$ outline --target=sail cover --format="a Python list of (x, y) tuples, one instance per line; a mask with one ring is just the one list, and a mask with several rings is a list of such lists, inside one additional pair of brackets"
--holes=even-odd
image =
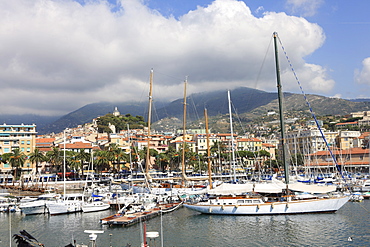
[(208, 189), (208, 193), (214, 195), (228, 195), (233, 194), (237, 195), (239, 194), (251, 192), (253, 191), (253, 184), (234, 184), (222, 183), (221, 185), (213, 189)]
[(288, 187), (290, 190), (302, 192), (315, 193), (325, 193), (332, 192), (336, 191), (337, 187), (334, 185), (327, 186), (325, 185), (317, 185), (309, 184), (295, 183), (293, 184), (289, 184)]
[(256, 183), (254, 189), (255, 192), (262, 193), (281, 193), (284, 186), (280, 185), (281, 184), (271, 183)]

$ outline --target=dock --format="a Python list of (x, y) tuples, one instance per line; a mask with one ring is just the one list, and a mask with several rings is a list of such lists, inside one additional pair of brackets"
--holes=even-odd
[(124, 227), (126, 227), (131, 226), (140, 222), (149, 220), (150, 219), (160, 215), (160, 214), (172, 212), (182, 206), (182, 201), (181, 203), (177, 203), (161, 204), (151, 209), (140, 212), (138, 212), (131, 214), (125, 214), (123, 215), (118, 213), (104, 218), (100, 219), (100, 223), (102, 224), (106, 224), (110, 226), (114, 225), (118, 225)]

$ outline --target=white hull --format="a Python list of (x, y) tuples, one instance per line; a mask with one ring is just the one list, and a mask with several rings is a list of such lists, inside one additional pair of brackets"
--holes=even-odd
[(82, 206), (82, 210), (84, 213), (93, 212), (101, 211), (106, 210), (110, 208), (110, 204), (105, 203), (101, 202), (94, 202), (90, 203), (84, 204)]
[(47, 205), (48, 211), (50, 215), (55, 215), (73, 213), (82, 211), (81, 202), (74, 202), (60, 201), (62, 202), (58, 202), (51, 204)]
[(195, 204), (184, 204), (184, 206), (188, 208), (204, 214), (234, 215), (268, 215), (291, 214), (316, 213), (334, 212), (341, 208), (350, 198), (344, 195), (343, 197), (325, 198), (317, 199), (299, 200), (295, 200), (288, 202), (277, 202), (269, 203), (271, 202), (253, 204), (243, 205), (231, 204), (233, 205), (220, 205), (210, 204), (206, 202), (202, 202)]
[(47, 210), (46, 205), (44, 201), (33, 201), (35, 202), (30, 202), (22, 204), (19, 206), (21, 210), (22, 213), (26, 215), (41, 214), (43, 214), (48, 211)]

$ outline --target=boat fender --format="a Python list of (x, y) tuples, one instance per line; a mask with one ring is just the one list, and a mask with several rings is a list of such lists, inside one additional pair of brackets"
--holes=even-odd
[(287, 203), (286, 202), (286, 207), (289, 208), (289, 204)]
[(223, 204), (221, 207), (221, 208), (223, 211), (225, 207), (224, 206)]
[(274, 208), (275, 205), (272, 203), (271, 206), (271, 208)]
[(209, 208), (209, 213), (212, 213), (212, 208)]
[(235, 208), (238, 208), (239, 206), (240, 205), (235, 205)]
[(258, 203), (257, 208), (260, 209), (260, 205)]
[(219, 200), (219, 197), (216, 197), (216, 200)]

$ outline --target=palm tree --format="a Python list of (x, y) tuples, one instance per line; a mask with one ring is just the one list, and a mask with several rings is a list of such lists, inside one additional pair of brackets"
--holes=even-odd
[[(66, 155), (66, 161), (70, 169), (74, 169), (72, 170), (77, 171), (81, 165), (80, 166), (81, 162), (77, 157), (78, 153), (77, 152), (69, 151), (68, 151)], [(76, 178), (76, 173), (74, 173), (74, 178)]]
[(95, 163), (97, 166), (97, 170), (100, 171), (98, 170), (102, 171), (104, 168), (109, 167), (109, 162), (110, 162), (109, 158), (109, 154), (108, 151), (102, 150), (97, 150), (94, 155), (95, 159)]
[(32, 163), (36, 163), (36, 174), (40, 173), (39, 172), (39, 164), (44, 161), (45, 161), (45, 155), (41, 152), (40, 151), (37, 147), (32, 154), (31, 152), (29, 159)]
[(62, 165), (63, 161), (63, 155), (58, 147), (53, 147), (52, 151), (48, 151), (46, 154), (46, 160), (50, 162), (54, 168), (56, 167), (58, 171), (62, 170), (60, 169)]
[[(110, 143), (109, 147), (108, 151), (109, 150), (110, 155), (109, 159), (111, 160), (113, 166), (113, 170), (115, 171), (119, 171), (120, 169), (120, 162), (126, 158), (123, 151), (122, 150), (119, 146), (118, 144), (114, 143)], [(114, 163), (114, 161), (117, 165), (115, 168)]]
[(14, 171), (14, 177), (13, 182), (14, 184), (14, 180), (18, 175), (18, 169), (23, 166), (27, 157), (25, 154), (18, 149), (14, 149), (9, 157), (9, 163)]
[(80, 166), (79, 168), (81, 169), (82, 173), (82, 178), (84, 175), (84, 163), (89, 161), (90, 160), (90, 156), (91, 156), (89, 153), (85, 152), (85, 149), (80, 149), (76, 156), (76, 159), (78, 159), (80, 163), (79, 162)]
[[(0, 156), (1, 157), (0, 162), (4, 163), (2, 164), (7, 164), (9, 161), (11, 154), (12, 153), (4, 153), (4, 154)], [(7, 181), (7, 179), (4, 180)]]

